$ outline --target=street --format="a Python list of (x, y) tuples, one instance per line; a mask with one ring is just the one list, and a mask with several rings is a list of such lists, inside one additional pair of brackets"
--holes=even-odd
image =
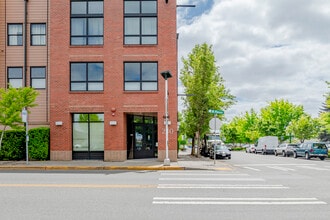
[[(0, 176), (1, 209), (0, 214), (1, 219), (139, 219), (143, 220), (152, 219), (241, 219), (248, 220), (265, 219), (269, 220), (300, 219), (329, 219), (330, 213), (330, 194), (329, 190), (330, 174), (330, 160), (321, 161), (317, 159), (306, 160), (302, 158), (297, 159), (264, 155), (248, 154), (244, 152), (232, 152), (232, 160), (217, 160), (216, 163), (222, 163), (230, 169), (212, 170), (154, 171), (1, 171)], [(214, 162), (210, 160), (210, 167)]]

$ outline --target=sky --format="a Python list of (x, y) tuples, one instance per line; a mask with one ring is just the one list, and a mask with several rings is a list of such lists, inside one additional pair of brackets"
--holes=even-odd
[[(206, 43), (213, 46), (213, 50), (221, 75), (225, 81), (225, 85), (236, 98), (236, 104), (229, 109), (225, 110), (225, 119), (230, 120), (235, 116), (241, 115), (252, 109), (258, 111), (276, 99), (284, 99), (295, 105), (302, 105), (306, 113), (316, 118), (325, 100), (324, 96), (329, 90), (325, 81), (330, 81), (330, 0), (324, 0), (181, 0), (177, 0), (177, 5), (195, 5), (195, 7), (177, 7), (177, 30), (179, 34), (178, 50), (179, 54), (179, 72), (182, 67), (181, 58), (186, 57), (191, 52), (195, 45)], [(179, 93), (184, 93), (181, 83), (179, 81)], [(179, 101), (179, 111), (183, 108), (183, 102)]]

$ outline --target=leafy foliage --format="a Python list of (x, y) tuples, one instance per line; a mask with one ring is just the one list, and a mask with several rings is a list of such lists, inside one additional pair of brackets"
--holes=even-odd
[(3, 141), (3, 145), (0, 151), (0, 160), (21, 160), (25, 158), (25, 139), (26, 139), (25, 135), (25, 131), (21, 130), (9, 130), (4, 134)]
[(186, 110), (184, 112), (184, 120), (186, 124), (186, 130), (188, 137), (193, 137), (197, 133), (200, 138), (209, 130), (208, 124), (213, 115), (208, 113), (208, 109), (226, 109), (234, 103), (234, 98), (224, 86), (224, 81), (219, 72), (219, 68), (217, 67), (212, 47), (204, 43), (204, 44), (195, 46), (190, 54), (189, 53), (187, 58), (182, 58), (183, 66), (181, 72), (180, 79), (184, 86), (184, 91), (187, 96), (185, 99)]
[(287, 133), (291, 133), (302, 142), (303, 142), (307, 139), (309, 139), (317, 136), (317, 135), (319, 131), (319, 123), (317, 119), (315, 119), (311, 118), (311, 116), (304, 114), (299, 119), (293, 120), (287, 128), (287, 130), (286, 128)]
[(4, 128), (1, 134), (0, 141), (0, 150), (4, 133), (7, 127), (14, 129), (19, 129), (22, 127), (21, 112), (24, 107), (28, 108), (36, 106), (34, 103), (36, 98), (38, 94), (33, 88), (28, 87), (18, 88), (14, 88), (10, 87), (6, 90), (0, 87), (0, 123)]
[(47, 160), (49, 157), (49, 147), (50, 133), (50, 129), (48, 128), (35, 128), (29, 130), (29, 156), (31, 159), (40, 160)]

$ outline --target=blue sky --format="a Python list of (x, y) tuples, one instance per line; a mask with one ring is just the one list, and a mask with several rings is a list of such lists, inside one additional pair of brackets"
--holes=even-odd
[[(237, 102), (234, 106), (224, 112), (228, 120), (251, 109), (258, 111), (276, 99), (284, 99), (296, 105), (303, 105), (305, 112), (316, 118), (325, 99), (324, 94), (329, 91), (325, 82), (330, 80), (330, 27), (330, 1), (326, 0), (216, 0), (177, 0), (177, 4), (194, 4), (196, 8), (178, 8), (179, 58), (179, 71), (181, 67), (181, 57), (186, 57), (196, 44), (208, 43), (212, 45), (216, 59), (226, 86), (236, 98)], [(183, 94), (183, 89), (180, 85), (179, 92)]]

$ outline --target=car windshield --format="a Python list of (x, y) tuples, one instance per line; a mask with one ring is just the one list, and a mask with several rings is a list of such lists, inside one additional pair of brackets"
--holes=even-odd
[(222, 145), (216, 145), (215, 149), (216, 147), (216, 150), (223, 150), (227, 149), (227, 147)]
[(323, 143), (314, 143), (313, 146), (313, 148), (320, 149), (327, 149), (326, 145)]

